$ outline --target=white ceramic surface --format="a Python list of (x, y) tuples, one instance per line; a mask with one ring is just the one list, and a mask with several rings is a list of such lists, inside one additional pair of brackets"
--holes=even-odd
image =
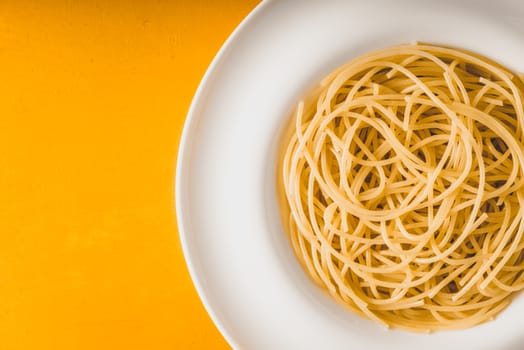
[(518, 1), (320, 1), (277, 0), (264, 2), (247, 18), (226, 43), (207, 72), (194, 99), (183, 133), (177, 168), (176, 190), (177, 214), (182, 244), (193, 280), (210, 315), (233, 347), (247, 349), (440, 349), (453, 350), (524, 349), (524, 297), (517, 298), (495, 321), (462, 331), (441, 332), (427, 335), (387, 330), (378, 325), (353, 315), (335, 303), (308, 279), (293, 254), (281, 228), (276, 197), (275, 174), (280, 133), (298, 99), (325, 75), (349, 59), (372, 50), (415, 40), (453, 46), (471, 50), (492, 58), (518, 71), (524, 71), (524, 8)]

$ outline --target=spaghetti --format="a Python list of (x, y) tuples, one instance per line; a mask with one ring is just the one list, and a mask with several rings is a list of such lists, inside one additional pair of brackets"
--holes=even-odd
[(328, 291), (330, 295), (356, 313), (389, 326), (419, 332), (470, 327), (493, 318), (508, 305), (516, 292), (524, 288), (524, 183), (523, 82), (503, 67), (485, 58), (461, 50), (421, 44), (384, 49), (364, 55), (346, 64), (325, 78), (315, 92), (299, 103), (281, 163), (280, 179), (285, 197), (283, 208), (286, 227), (294, 252), (313, 281)]

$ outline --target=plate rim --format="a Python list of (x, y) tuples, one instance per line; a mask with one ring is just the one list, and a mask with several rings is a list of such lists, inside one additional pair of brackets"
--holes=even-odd
[(183, 213), (186, 209), (181, 206), (183, 193), (182, 185), (185, 180), (183, 168), (187, 161), (188, 153), (190, 147), (189, 138), (189, 134), (192, 126), (195, 122), (196, 110), (202, 99), (204, 91), (215, 71), (229, 49), (254, 18), (258, 16), (273, 0), (261, 0), (242, 20), (229, 35), (215, 55), (202, 77), (190, 104), (186, 117), (178, 146), (177, 158), (175, 172), (175, 208), (179, 238), (181, 245), (184, 259), (190, 275), (192, 283), (196, 290), (200, 300), (209, 316), (220, 333), (232, 348), (238, 348), (239, 346), (235, 339), (229, 331), (223, 324), (212, 306), (204, 290), (201, 280), (196, 271), (192, 258), (190, 257), (187, 239), (186, 226)]

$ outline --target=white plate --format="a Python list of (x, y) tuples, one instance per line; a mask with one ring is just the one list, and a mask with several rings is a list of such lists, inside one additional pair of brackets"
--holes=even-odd
[(415, 40), (453, 46), (471, 50), (492, 58), (517, 71), (524, 71), (524, 7), (516, 1), (493, 2), (356, 1), (313, 1), (280, 0), (264, 2), (248, 17), (225, 44), (206, 74), (194, 99), (183, 134), (177, 168), (177, 213), (181, 239), (189, 268), (198, 291), (209, 313), (227, 340), (236, 348), (257, 349), (447, 349), (524, 349), (524, 298), (518, 298), (494, 321), (470, 329), (425, 335), (386, 330), (343, 309), (311, 283), (294, 256), (281, 228), (276, 197), (275, 174), (280, 133), (298, 99), (330, 71), (352, 58), (372, 50)]

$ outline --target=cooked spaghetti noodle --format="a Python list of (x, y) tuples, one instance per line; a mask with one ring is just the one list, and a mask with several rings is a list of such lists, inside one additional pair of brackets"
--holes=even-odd
[(396, 47), (370, 53), (351, 61), (325, 78), (315, 92), (299, 103), (282, 159), (280, 178), (285, 196), (283, 208), (287, 232), (294, 251), (311, 278), (340, 302), (356, 313), (389, 326), (420, 332), (470, 327), (493, 318), (508, 305), (516, 292), (524, 288), (524, 176), (524, 138), (523, 85), (519, 77), (488, 59), (464, 51), (443, 47), (417, 44)]

